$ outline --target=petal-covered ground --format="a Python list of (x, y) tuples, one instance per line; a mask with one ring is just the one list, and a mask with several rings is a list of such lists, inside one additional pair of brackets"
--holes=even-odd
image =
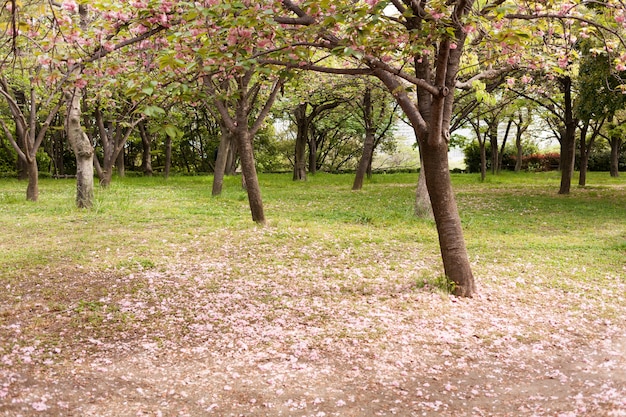
[(268, 246), (264, 237), (279, 230), (271, 227), (244, 231), (235, 239), (215, 235), (220, 244), (209, 250), (198, 242), (181, 249), (165, 266), (90, 272), (77, 268), (49, 269), (38, 276), (23, 277), (21, 286), (7, 285), (0, 329), (0, 416), (391, 416), (626, 416), (626, 288), (623, 269), (603, 278), (603, 285), (597, 287), (592, 279), (574, 280), (565, 277), (559, 286), (540, 274), (531, 263), (519, 263), (516, 279), (495, 262), (473, 262), (480, 293), (472, 299), (455, 298), (420, 280), (437, 261), (433, 254), (412, 258), (410, 253), (395, 254), (393, 245), (373, 243), (339, 248), (329, 239), (296, 246), (299, 236), (294, 232), (283, 247)]

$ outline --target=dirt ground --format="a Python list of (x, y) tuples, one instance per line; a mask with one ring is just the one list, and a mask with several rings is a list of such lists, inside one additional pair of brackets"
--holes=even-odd
[(271, 271), (239, 278), (222, 263), (173, 264), (168, 270), (101, 273), (74, 270), (48, 271), (22, 287), (7, 286), (0, 317), (0, 416), (533, 416), (626, 416), (626, 335), (623, 279), (611, 294), (593, 295), (583, 288), (571, 293), (557, 288), (546, 290), (498, 281), (496, 269), (481, 282), (479, 296), (469, 300), (448, 296), (430, 288), (414, 288), (414, 281), (400, 276), (383, 280), (355, 269), (335, 273), (353, 276), (352, 291), (328, 277), (323, 282), (292, 274), (293, 265), (273, 266)]

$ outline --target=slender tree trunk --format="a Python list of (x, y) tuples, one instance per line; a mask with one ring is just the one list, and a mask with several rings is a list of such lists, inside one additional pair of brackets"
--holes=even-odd
[(229, 151), (230, 149), (231, 137), (226, 128), (227, 127), (222, 127), (222, 132), (218, 149), (214, 172), (214, 177), (212, 187), (212, 195), (215, 196), (221, 195), (226, 167)]
[(81, 93), (79, 89), (75, 89), (72, 93), (66, 93), (68, 111), (67, 114), (67, 136), (76, 157), (77, 173), (76, 171), (77, 183), (76, 205), (80, 208), (89, 208), (93, 206), (94, 190), (94, 157), (93, 148), (91, 142), (81, 127), (81, 108), (80, 103), (81, 97)]
[(487, 160), (486, 155), (486, 143), (485, 139), (481, 140), (483, 141), (479, 140), (480, 157), (481, 165), (480, 163), (481, 171), (481, 182), (484, 182), (486, 178), (486, 172), (487, 168), (486, 164)]
[(308, 143), (309, 145), (309, 173), (313, 175), (316, 174), (317, 170), (317, 144), (314, 138), (310, 138)]
[(491, 174), (497, 174), (498, 152), (498, 123), (492, 120), (489, 124), (489, 134), (488, 132), (489, 137), (491, 153)]
[(230, 137), (229, 147), (228, 149), (226, 165), (225, 171), (225, 175), (230, 176), (235, 175), (237, 170), (238, 162), (238, 148), (237, 141), (232, 137)]
[(610, 177), (619, 177), (619, 152), (622, 145), (622, 139), (617, 137), (612, 137), (609, 141), (611, 147), (610, 160)]
[(375, 142), (375, 129), (373, 126), (371, 97), (371, 91), (368, 87), (365, 91), (363, 101), (363, 112), (365, 127), (365, 136), (362, 155), (357, 168), (352, 190), (361, 190), (363, 185), (363, 181), (369, 166), (370, 166), (372, 156)]
[(125, 176), (125, 157), (124, 148), (122, 147), (117, 156), (115, 164), (117, 169), (118, 175), (121, 178)]
[(293, 181), (302, 181), (306, 180), (306, 165), (305, 158), (306, 146), (309, 141), (308, 137), (309, 135), (309, 127), (307, 121), (306, 112), (307, 104), (305, 103), (299, 105), (296, 109), (294, 114), (297, 125), (297, 131), (294, 155), (294, 164)]
[(142, 171), (145, 176), (152, 176), (153, 174), (151, 154), (152, 139), (147, 130), (144, 122), (140, 122), (138, 126), (140, 135), (142, 142)]
[(239, 132), (236, 136), (239, 149), (239, 154), (241, 159), (242, 173), (245, 179), (246, 189), (248, 196), (249, 204), (253, 221), (260, 224), (265, 224), (265, 219), (263, 206), (258, 178), (256, 170), (252, 144), (251, 138), (244, 132)]
[(517, 156), (515, 168), (515, 172), (520, 172), (522, 167), (523, 152), (522, 139), (522, 133), (518, 127), (518, 129), (516, 135), (516, 142)]
[(587, 171), (588, 165), (588, 161), (590, 153), (595, 138), (594, 134), (590, 139), (588, 144), (586, 139), (589, 126), (589, 122), (587, 119), (581, 129), (580, 136), (580, 144), (579, 177), (579, 186), (584, 187), (586, 184)]
[(164, 176), (165, 178), (169, 178), (172, 159), (172, 140), (170, 136), (166, 134), (165, 145), (165, 159)]
[(512, 119), (509, 119), (502, 142), (497, 157), (497, 162), (496, 173), (498, 174), (500, 173), (502, 168), (503, 158), (511, 126), (513, 122)]
[(362, 155), (358, 165), (355, 177), (353, 184), (352, 190), (362, 190), (363, 182), (371, 163), (371, 156), (373, 155), (374, 143), (374, 132), (372, 128), (366, 129), (366, 133)]

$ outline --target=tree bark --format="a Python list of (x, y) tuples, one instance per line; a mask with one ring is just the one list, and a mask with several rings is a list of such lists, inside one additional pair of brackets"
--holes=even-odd
[(622, 145), (623, 140), (617, 136), (613, 136), (608, 140), (611, 148), (610, 159), (610, 177), (619, 177), (619, 159), (620, 149)]
[(309, 141), (309, 125), (306, 114), (307, 104), (303, 103), (298, 105), (298, 106), (294, 112), (294, 116), (296, 120), (297, 130), (296, 140), (294, 154), (294, 164), (293, 181), (306, 181), (306, 164), (305, 160), (306, 146)]
[(145, 176), (152, 176), (153, 174), (151, 154), (152, 139), (147, 130), (144, 121), (138, 124), (140, 136), (142, 141), (142, 171)]
[(309, 145), (308, 150), (309, 148), (309, 160), (308, 167), (309, 173), (313, 175), (316, 174), (317, 170), (317, 143), (314, 138), (310, 138), (308, 143)]
[(580, 149), (579, 172), (579, 186), (583, 187), (586, 185), (586, 181), (588, 168), (588, 162), (591, 151), (597, 135), (599, 134), (598, 129), (594, 128), (590, 138), (587, 142), (587, 134), (590, 123), (587, 119), (581, 129), (580, 136)]
[(165, 178), (169, 178), (172, 159), (172, 140), (170, 136), (166, 134), (165, 143), (165, 159), (164, 176)]
[(495, 116), (494, 119), (490, 121), (488, 125), (490, 130), (488, 131), (491, 153), (491, 174), (497, 174), (498, 154), (498, 126), (497, 119)]
[(212, 195), (215, 196), (221, 195), (228, 156), (230, 148), (231, 138), (230, 134), (225, 126), (222, 126), (222, 131), (215, 164), (214, 175), (212, 187)]
[[(435, 77), (435, 84), (439, 92), (438, 97), (431, 93), (432, 100), (429, 104), (427, 111), (420, 111), (415, 103), (408, 96), (401, 87), (400, 83), (393, 75), (386, 71), (374, 70), (374, 74), (381, 80), (394, 95), (415, 129), (420, 140), (420, 149), (423, 155), (423, 169), (439, 237), (440, 249), (446, 277), (453, 285), (453, 293), (459, 296), (470, 297), (476, 292), (476, 288), (462, 231), (461, 222), (452, 187), (448, 161), (448, 143), (444, 133), (448, 132), (454, 99), (453, 91), (460, 60), (460, 50), (455, 50), (453, 58), (451, 55), (448, 41), (442, 41), (440, 54), (437, 58), (437, 73)], [(422, 114), (427, 114), (429, 118), (423, 119)], [(465, 36), (460, 32), (458, 36)]]
[(35, 157), (28, 159), (25, 164), (26, 169), (28, 178), (28, 183), (26, 195), (26, 200), (35, 202), (38, 201), (39, 192), (38, 183), (38, 168), (37, 161)]
[(564, 116), (565, 125), (560, 138), (561, 152), (560, 160), (561, 180), (559, 194), (569, 194), (571, 186), (571, 181), (574, 170), (575, 148), (575, 134), (578, 121), (574, 118), (573, 111), (573, 106), (571, 93), (572, 85), (572, 80), (568, 75), (559, 79), (564, 96), (565, 111)]
[(439, 237), (440, 248), (446, 277), (454, 284), (453, 291), (455, 295), (464, 296), (470, 296), (475, 293), (476, 289), (463, 236), (461, 222), (451, 184), (451, 180), (448, 163), (448, 147), (445, 141), (440, 140), (438, 144), (429, 144), (427, 140), (423, 143), (424, 159), (424, 173)]
[(433, 218), (433, 211), (429, 193), (426, 184), (425, 176), (424, 171), (424, 164), (421, 149), (420, 152), (420, 171), (418, 175), (418, 179), (415, 202), (414, 205), (414, 213), (417, 217), (424, 218)]
[(118, 175), (121, 178), (125, 176), (125, 162), (124, 147), (122, 147), (117, 156), (115, 164), (117, 169)]
[(243, 131), (236, 135), (241, 161), (243, 178), (245, 178), (245, 185), (247, 193), (253, 221), (260, 224), (265, 224), (265, 218), (259, 183), (256, 170), (251, 137)]
[(357, 168), (352, 190), (361, 190), (363, 185), (364, 178), (370, 164), (373, 153), (375, 141), (375, 129), (373, 125), (371, 95), (371, 91), (368, 87), (365, 91), (363, 99), (363, 112), (365, 128), (365, 136), (362, 154)]
[(67, 105), (68, 109), (67, 114), (66, 126), (68, 139), (74, 152), (76, 159), (77, 170), (76, 174), (77, 178), (77, 184), (76, 205), (80, 208), (89, 208), (93, 206), (94, 191), (94, 167), (93, 148), (90, 140), (81, 127), (81, 107), (80, 105), (81, 95), (79, 88), (70, 93), (66, 93)]

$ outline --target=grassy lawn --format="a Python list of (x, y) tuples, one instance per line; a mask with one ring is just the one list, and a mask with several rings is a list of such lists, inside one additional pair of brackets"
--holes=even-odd
[[(74, 183), (70, 180), (41, 180), (41, 200), (35, 204), (24, 201), (25, 183), (9, 180), (0, 181), (0, 227), (2, 231), (0, 277), (7, 282), (43, 268), (61, 268), (65, 265), (100, 270), (120, 267), (161, 266), (183, 246), (219, 246), (219, 239), (237, 240), (258, 232), (268, 247), (290, 245), (296, 258), (301, 247), (314, 243), (330, 249), (349, 247), (365, 250), (371, 246), (387, 247), (394, 258), (410, 260), (416, 253), (434, 272), (439, 269), (437, 238), (433, 222), (413, 217), (412, 206), (416, 174), (391, 174), (374, 176), (359, 193), (350, 191), (352, 175), (319, 174), (302, 183), (293, 183), (289, 175), (265, 174), (260, 177), (268, 225), (264, 232), (251, 222), (245, 193), (239, 185), (239, 178), (228, 178), (223, 195), (217, 198), (210, 197), (211, 177), (137, 178), (116, 179), (109, 189), (97, 191), (95, 208), (87, 211), (76, 210), (73, 203)], [(558, 173), (505, 174), (479, 182), (475, 175), (457, 174), (453, 178), (471, 259), (476, 261), (476, 275), (481, 276), (481, 264), (497, 263), (508, 267), (502, 279), (515, 278), (521, 263), (533, 263), (536, 272), (552, 276), (551, 283), (558, 286), (559, 277), (580, 276), (581, 281), (602, 280), (622, 270), (626, 246), (626, 178), (611, 179), (606, 173), (592, 173), (587, 188), (573, 188), (569, 196), (557, 196)]]
[[(25, 202), (26, 183), (4, 179), (0, 183), (0, 415), (27, 414), (40, 409), (61, 415), (137, 415), (142, 409), (158, 415), (158, 385), (168, 379), (176, 391), (199, 368), (214, 376), (202, 386), (186, 382), (185, 394), (163, 406), (164, 412), (220, 410), (217, 415), (305, 415), (344, 415), (349, 405), (354, 415), (370, 415), (397, 407), (401, 415), (473, 415), (468, 403), (490, 415), (547, 415), (593, 409), (599, 415), (625, 410), (626, 374), (606, 371), (607, 359), (618, 370), (618, 354), (602, 353), (592, 375), (573, 368), (579, 357), (596, 358), (601, 341), (620, 340), (626, 306), (626, 176), (614, 180), (605, 173), (590, 173), (586, 188), (573, 187), (570, 195), (558, 195), (558, 173), (505, 173), (480, 182), (477, 175), (455, 174), (453, 180), (479, 294), (472, 300), (461, 300), (444, 292), (436, 228), (431, 220), (414, 218), (412, 208), (417, 174), (380, 174), (365, 183), (363, 191), (351, 192), (352, 175), (318, 174), (295, 184), (289, 174), (261, 174), (260, 180), (268, 223), (264, 228), (253, 224), (239, 178), (226, 178), (222, 197), (211, 198), (211, 177), (116, 178), (109, 189), (98, 189), (93, 210), (75, 209), (73, 180), (40, 180), (40, 202)], [(147, 393), (145, 399), (131, 399), (115, 385), (93, 382), (113, 375)], [(554, 398), (530, 394), (550, 382)], [(530, 396), (538, 407), (519, 412)], [(310, 397), (312, 390), (324, 388), (328, 396)], [(154, 386), (136, 376), (153, 374)], [(84, 386), (101, 396), (84, 397)], [(369, 401), (370, 407), (358, 406), (354, 398)], [(622, 347), (606, 346), (607, 352), (621, 352)], [(456, 386), (472, 386), (471, 395)], [(362, 385), (353, 374), (361, 368)], [(419, 375), (430, 375), (427, 385)]]

